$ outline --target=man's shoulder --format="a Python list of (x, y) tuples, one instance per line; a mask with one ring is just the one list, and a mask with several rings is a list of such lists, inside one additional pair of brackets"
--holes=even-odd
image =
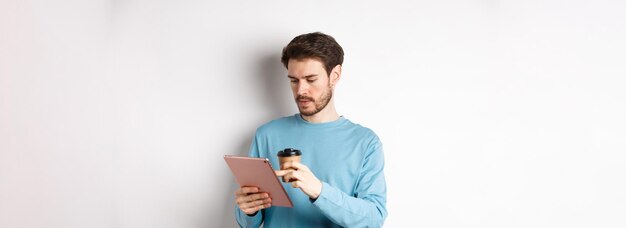
[(352, 134), (354, 138), (355, 137), (360, 138), (365, 145), (367, 145), (369, 153), (374, 153), (372, 152), (380, 151), (376, 148), (382, 148), (382, 142), (378, 135), (371, 128), (363, 126), (360, 124), (352, 123), (351, 121), (353, 132)]
[(286, 116), (268, 121), (257, 128), (257, 133), (262, 133), (273, 130), (285, 128), (291, 126), (295, 120), (295, 115), (289, 115), (291, 116)]
[(373, 139), (378, 140), (378, 137), (376, 133), (370, 128), (364, 126), (360, 124), (352, 123), (351, 121), (352, 127), (358, 134), (359, 134), (363, 137)]

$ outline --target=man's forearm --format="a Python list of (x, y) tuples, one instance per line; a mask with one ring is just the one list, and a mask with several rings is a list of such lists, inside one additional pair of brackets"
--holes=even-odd
[(384, 207), (384, 196), (374, 195), (369, 195), (373, 198), (359, 198), (353, 197), (332, 186), (327, 183), (323, 182), (322, 192), (318, 198), (313, 201), (313, 204), (317, 206), (330, 220), (339, 225), (346, 227), (381, 227), (387, 214), (386, 210)]

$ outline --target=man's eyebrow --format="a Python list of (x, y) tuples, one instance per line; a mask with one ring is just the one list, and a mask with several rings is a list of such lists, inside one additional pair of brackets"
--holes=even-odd
[[(313, 74), (309, 75), (303, 77), (305, 78), (308, 78), (318, 76), (317, 74)], [(296, 79), (296, 77), (289, 75), (288, 74), (288, 78)]]

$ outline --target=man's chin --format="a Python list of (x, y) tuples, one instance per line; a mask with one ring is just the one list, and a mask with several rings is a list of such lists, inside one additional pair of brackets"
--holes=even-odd
[(316, 110), (305, 110), (299, 109), (301, 115), (304, 116), (310, 116), (314, 115), (318, 113)]

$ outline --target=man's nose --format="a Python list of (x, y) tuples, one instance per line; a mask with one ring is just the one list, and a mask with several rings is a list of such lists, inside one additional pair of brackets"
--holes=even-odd
[(298, 95), (304, 95), (308, 93), (309, 85), (308, 87), (307, 83), (298, 83), (297, 90)]

